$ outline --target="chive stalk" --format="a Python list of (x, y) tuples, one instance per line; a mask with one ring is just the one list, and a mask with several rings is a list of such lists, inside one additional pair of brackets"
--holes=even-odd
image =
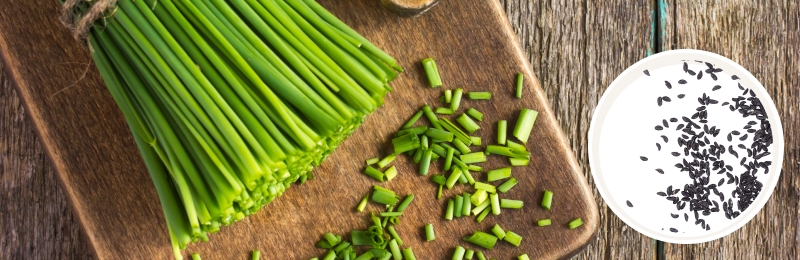
[(450, 115), (454, 113), (454, 110), (450, 108), (441, 107), (437, 107), (435, 111), (436, 114), (446, 115)]
[(478, 260), (487, 260), (483, 253), (481, 251), (477, 251), (476, 255), (477, 255)]
[(525, 108), (523, 108), (520, 113), (517, 123), (514, 129), (513, 134), (516, 138), (526, 144), (533, 128), (534, 123), (539, 113), (536, 111)]
[(474, 188), (477, 190), (483, 190), (487, 192), (492, 194), (496, 193), (496, 186), (495, 186), (491, 184), (480, 182), (475, 182), (474, 184)]
[(396, 154), (392, 154), (385, 157), (378, 162), (377, 165), (379, 168), (383, 168), (385, 167), (396, 159)]
[(492, 93), (490, 92), (468, 92), (467, 95), (468, 95), (468, 99), (475, 100), (487, 100), (491, 99)]
[(403, 212), (405, 209), (414, 199), (415, 198), (413, 194), (410, 194), (406, 196), (397, 207), (396, 210), (398, 212)]
[(548, 219), (537, 220), (537, 225), (541, 227), (542, 226), (547, 226), (551, 225), (551, 221), (552, 220)]
[(487, 172), (487, 181), (491, 182), (504, 179), (511, 177), (511, 169), (510, 167), (506, 167), (504, 168), (494, 169)]
[(454, 202), (451, 198), (450, 200), (448, 200), (447, 206), (444, 219), (445, 218), (447, 220), (451, 220), (453, 219), (454, 209)]
[(423, 112), (426, 117), (434, 128), (438, 129), (442, 129), (442, 126), (441, 126), (437, 117), (432, 110), (427, 104), (425, 104), (422, 109)]
[(259, 260), (260, 258), (260, 251), (258, 250), (254, 250), (253, 252), (252, 250), (251, 260)]
[(544, 209), (549, 210), (551, 209), (552, 202), (553, 196), (553, 192), (548, 190), (545, 190), (541, 205)]
[(422, 116), (423, 112), (422, 110), (418, 111), (402, 126), (402, 129), (406, 129), (412, 127), (419, 119)]
[(427, 76), (430, 87), (438, 87), (442, 86), (442, 82), (435, 62), (433, 58), (427, 58), (422, 60), (422, 64)]
[(460, 246), (456, 246), (454, 253), (453, 252), (452, 260), (463, 260), (465, 252), (465, 248), (464, 248), (459, 245)]
[(569, 223), (569, 227), (570, 229), (574, 229), (583, 225), (583, 222), (581, 218), (578, 218), (570, 222)]
[(453, 91), (448, 89), (444, 91), (444, 103), (451, 103), (453, 94), (452, 92)]
[(490, 199), (491, 206), (492, 212), (495, 215), (499, 215), (501, 212), (501, 208), (499, 200), (499, 195), (495, 193), (489, 195)]
[(506, 233), (498, 224), (495, 224), (492, 229), (492, 232), (497, 238), (502, 240), (505, 237)]
[(386, 179), (386, 181), (390, 181), (397, 176), (398, 172), (395, 166), (393, 166), (384, 171), (384, 176)]
[(489, 208), (485, 208), (478, 216), (476, 219), (476, 222), (481, 223), (491, 211), (491, 209)]
[(471, 249), (467, 249), (465, 254), (464, 257), (465, 259), (469, 260), (473, 259), (475, 252), (475, 251)]
[(498, 121), (498, 131), (497, 140), (498, 144), (503, 145), (507, 144), (506, 143), (507, 137), (507, 121), (505, 120), (502, 120)]
[(448, 147), (450, 148), (447, 148), (447, 153), (445, 157), (444, 169), (445, 171), (449, 171), (451, 168), (453, 158), (454, 154), (454, 150), (452, 147)]
[(473, 153), (463, 154), (459, 157), (462, 162), (466, 164), (468, 164), (484, 162), (487, 160), (486, 154), (482, 152), (475, 152)]
[(402, 260), (402, 257), (400, 249), (396, 239), (393, 239), (389, 241), (389, 246), (394, 260)]
[(516, 84), (516, 88), (515, 95), (517, 99), (522, 98), (523, 84), (523, 79), (524, 77), (522, 73), (519, 73), (517, 76)]
[(500, 207), (502, 208), (519, 209), (523, 207), (524, 202), (520, 200), (505, 199), (501, 199), (500, 202)]
[(366, 164), (369, 165), (373, 165), (379, 162), (380, 160), (380, 158), (376, 158), (378, 157), (374, 158), (371, 158), (366, 160)]
[(427, 241), (432, 241), (436, 239), (434, 231), (434, 228), (432, 224), (429, 223), (425, 225), (426, 242)]
[(366, 194), (362, 199), (360, 202), (357, 207), (357, 211), (359, 212), (363, 212), (368, 202), (369, 196), (369, 194)]
[(456, 88), (454, 91), (453, 96), (450, 103), (450, 107), (453, 111), (457, 111), (460, 105), (463, 93), (463, 89), (461, 88)]
[(499, 186), (497, 187), (497, 191), (501, 192), (502, 193), (506, 193), (518, 183), (517, 179), (516, 179), (512, 177)]
[(368, 176), (373, 178), (381, 182), (385, 181), (385, 177), (384, 173), (370, 166), (367, 166), (365, 169), (364, 173)]
[(416, 260), (416, 258), (413, 252), (412, 248), (409, 247), (402, 250), (402, 254), (404, 258), (404, 260)]
[(473, 196), (469, 193), (468, 193), (465, 192), (464, 196), (463, 194), (463, 203), (461, 215), (464, 216), (469, 216), (471, 213), (472, 207), (471, 196)]
[(519, 235), (511, 231), (507, 231), (505, 237), (504, 236), (503, 240), (517, 247), (519, 246), (523, 238)]
[(523, 254), (518, 256), (518, 260), (530, 260), (529, 256), (527, 254)]
[(490, 234), (479, 231), (477, 231), (471, 236), (467, 237), (463, 237), (462, 240), (466, 241), (487, 249), (492, 250), (498, 239), (498, 238)]
[(466, 130), (471, 134), (480, 129), (480, 126), (466, 114), (463, 114), (455, 120)]
[(463, 196), (459, 195), (458, 194), (455, 198), (453, 212), (453, 214), (455, 218), (459, 218), (462, 217), (463, 208), (464, 200)]
[(479, 121), (483, 121), (484, 114), (479, 111), (473, 108), (469, 108), (466, 112), (466, 114)]

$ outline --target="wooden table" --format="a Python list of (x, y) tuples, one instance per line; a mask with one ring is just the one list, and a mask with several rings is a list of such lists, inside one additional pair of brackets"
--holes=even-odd
[[(711, 51), (730, 58), (749, 70), (761, 81), (773, 98), (782, 117), (786, 146), (782, 176), (771, 199), (760, 213), (747, 225), (727, 237), (712, 242), (695, 245), (680, 245), (664, 243), (648, 238), (629, 228), (606, 207), (596, 190), (595, 197), (600, 208), (601, 224), (597, 240), (575, 258), (589, 259), (796, 259), (800, 252), (800, 93), (800, 1), (731, 1), (727, 0), (705, 1), (674, 0), (637, 1), (621, 0), (593, 1), (501, 0), (539, 79), (567, 136), (590, 182), (587, 151), (587, 133), (593, 109), (606, 88), (617, 75), (630, 65), (650, 54), (672, 49), (691, 48)], [(53, 174), (52, 170), (14, 89), (0, 73), (0, 259), (88, 259), (92, 257)]]

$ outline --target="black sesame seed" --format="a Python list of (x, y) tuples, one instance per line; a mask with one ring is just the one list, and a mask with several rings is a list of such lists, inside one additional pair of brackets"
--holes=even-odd
[(662, 192), (657, 192), (657, 195), (664, 197), (668, 196), (667, 195), (666, 193)]
[(736, 75), (732, 75), (731, 79), (732, 77), (732, 80), (737, 80), (740, 78)]
[(656, 145), (658, 149), (659, 152), (661, 149), (661, 145), (658, 143), (656, 143)]
[(714, 80), (716, 80), (714, 81), (718, 80), (717, 76), (713, 73), (709, 73), (710, 77)]
[(679, 94), (678, 97), (680, 99), (684, 98), (686, 96), (683, 94)]
[(669, 230), (674, 233), (677, 233), (678, 231), (678, 230), (674, 228), (670, 228)]
[(644, 70), (644, 74), (648, 76), (650, 76), (650, 74), (648, 70)]
[(663, 96), (663, 101), (667, 102), (671, 102), (671, 98), (667, 96)]
[(672, 87), (671, 83), (669, 81), (665, 81), (665, 84), (668, 89), (671, 89)]
[(688, 82), (686, 80), (682, 79), (677, 82), (680, 84), (685, 84)]
[(664, 171), (662, 169), (658, 168), (656, 169), (655, 169), (658, 173), (663, 174), (664, 174)]
[(680, 155), (680, 153), (676, 152), (672, 152), (671, 154), (675, 157), (681, 156)]
[(703, 74), (703, 73), (701, 70), (699, 73), (698, 71), (697, 78), (699, 80), (702, 78)]
[(664, 141), (666, 144), (668, 141), (668, 140), (667, 136), (663, 135), (661, 137)]
[(743, 141), (747, 139), (748, 135), (749, 134), (745, 134), (743, 135), (738, 139), (741, 141)]
[(672, 119), (671, 117), (669, 121), (672, 122), (678, 122), (678, 119), (673, 117)]
[(721, 86), (719, 85), (717, 85), (713, 87), (712, 90), (713, 91), (715, 91), (721, 89)]
[(666, 128), (670, 127), (669, 126), (666, 119), (663, 119), (662, 121), (662, 125)]
[(656, 127), (655, 125), (655, 130), (661, 131), (662, 129), (663, 131), (663, 127), (659, 125), (657, 125)]
[(643, 156), (640, 156), (640, 159), (643, 161), (648, 161), (648, 158)]
[(663, 102), (662, 103), (663, 99), (662, 97), (658, 97), (657, 100), (657, 104), (658, 106), (662, 106)]
[(673, 218), (677, 218), (681, 215), (670, 213), (670, 216)]

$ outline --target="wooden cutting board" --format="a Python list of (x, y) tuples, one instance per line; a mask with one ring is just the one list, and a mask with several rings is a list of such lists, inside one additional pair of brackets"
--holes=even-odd
[[(526, 107), (540, 112), (528, 145), (533, 157), (529, 167), (513, 169), (520, 184), (502, 197), (524, 200), (526, 206), (520, 210), (506, 210), (499, 216), (489, 216), (479, 225), (473, 217), (443, 221), (444, 200), (435, 200), (436, 186), (425, 177), (416, 175), (416, 166), (404, 155), (396, 161), (400, 174), (394, 181), (380, 184), (401, 194), (414, 193), (417, 198), (405, 212), (398, 229), (406, 247), (411, 246), (419, 259), (449, 259), (456, 245), (479, 249), (459, 239), (478, 230), (487, 232), (496, 223), (525, 237), (519, 249), (502, 242), (486, 255), (491, 258), (509, 259), (526, 252), (534, 259), (565, 259), (580, 251), (593, 239), (598, 228), (598, 210), (585, 179), (499, 3), (485, 0), (447, 0), (418, 18), (401, 18), (382, 8), (378, 0), (319, 0), (322, 4), (366, 37), (398, 59), (407, 70), (391, 85), (397, 90), (389, 95), (384, 106), (374, 114), (314, 172), (316, 177), (303, 185), (296, 185), (262, 211), (211, 236), (210, 242), (190, 245), (184, 253), (200, 253), (204, 259), (246, 259), (252, 249), (262, 250), (262, 259), (307, 259), (323, 254), (313, 244), (326, 232), (343, 233), (367, 227), (369, 212), (358, 213), (353, 208), (375, 182), (360, 173), (367, 158), (387, 155), (391, 150), (390, 137), (423, 103), (437, 104), (441, 89), (428, 88), (419, 60), (429, 57), (435, 57), (446, 89), (461, 87), (469, 91), (494, 91), (492, 101), (463, 101), (461, 107), (474, 107), (487, 115), (478, 134), (488, 142), (496, 139), (496, 120), (507, 119), (512, 127), (521, 108)], [(51, 0), (3, 0), (0, 6), (0, 56), (25, 105), (95, 255), (102, 259), (170, 259), (172, 254), (158, 199), (123, 118), (104, 86), (86, 50), (72, 38), (57, 20), (59, 6)], [(545, 188), (555, 192), (554, 208), (548, 212), (538, 206)], [(525, 73), (524, 99), (513, 98), (515, 74)], [(427, 223), (435, 224), (437, 240), (424, 243), (423, 225)], [(481, 165), (488, 169), (505, 167), (506, 161), (496, 157)], [(570, 231), (565, 224), (578, 216), (584, 220), (584, 226)], [(535, 220), (552, 218), (553, 226), (536, 228)], [(465, 188), (445, 192), (445, 197), (452, 197)], [(379, 207), (371, 203), (367, 211), (378, 211)], [(432, 173), (441, 173), (438, 163), (432, 169)]]

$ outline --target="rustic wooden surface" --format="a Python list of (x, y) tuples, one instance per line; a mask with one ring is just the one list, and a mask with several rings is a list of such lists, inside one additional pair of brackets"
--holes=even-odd
[[(797, 144), (800, 124), (798, 81), (799, 69), (798, 1), (767, 3), (718, 1), (700, 5), (693, 1), (669, 1), (663, 4), (663, 26), (655, 29), (662, 34), (660, 45), (652, 46), (654, 20), (652, 11), (661, 9), (650, 1), (634, 3), (631, 8), (626, 1), (580, 1), (502, 0), (503, 5), (529, 59), (582, 167), (588, 176), (586, 149), (586, 134), (591, 113), (599, 96), (614, 77), (632, 63), (654, 51), (679, 48), (696, 48), (717, 52), (740, 63), (757, 77), (772, 95), (782, 115), (787, 147), (783, 176), (772, 198), (763, 211), (740, 231), (717, 241), (693, 246), (666, 244), (663, 256), (656, 253), (656, 242), (627, 227), (606, 208), (595, 190), (595, 198), (600, 208), (600, 228), (597, 239), (575, 259), (760, 259), (796, 259), (800, 236), (798, 228), (800, 185)], [(0, 84), (0, 177), (3, 181), (0, 190), (1, 214), (0, 259), (89, 259), (88, 247), (67, 207), (62, 190), (53, 179), (52, 171), (12, 87)], [(33, 204), (16, 202), (24, 200), (39, 202)]]
[[(341, 1), (319, 1), (347, 23), (403, 62), (407, 70), (393, 85), (397, 90), (386, 99), (385, 108), (368, 117), (364, 124), (315, 171), (315, 179), (292, 188), (262, 211), (211, 236), (209, 242), (190, 245), (184, 253), (200, 253), (204, 259), (227, 259), (246, 256), (253, 249), (262, 250), (264, 255), (274, 259), (306, 259), (325, 252), (314, 248), (313, 239), (328, 231), (339, 234), (367, 227), (369, 213), (355, 213), (353, 207), (375, 182), (360, 173), (366, 158), (387, 155), (390, 145), (374, 145), (388, 142), (392, 133), (425, 102), (436, 104), (442, 90), (427, 88), (419, 60), (432, 56), (436, 58), (446, 88), (462, 87), (469, 91), (494, 91), (492, 101), (463, 101), (461, 107), (473, 107), (487, 114), (489, 119), (481, 123), (484, 129), (477, 134), (489, 143), (496, 135), (494, 126), (499, 119), (514, 120), (522, 107), (541, 111), (527, 147), (533, 154), (530, 166), (513, 170), (520, 184), (502, 197), (524, 200), (528, 206), (520, 210), (508, 210), (500, 217), (490, 216), (480, 225), (471, 218), (442, 221), (442, 213), (432, 209), (443, 209), (443, 203), (434, 199), (436, 188), (427, 179), (416, 174), (416, 169), (404, 156), (395, 161), (402, 176), (383, 185), (401, 194), (416, 193), (418, 199), (407, 209), (398, 228), (407, 246), (412, 246), (419, 259), (445, 259), (457, 244), (476, 249), (460, 240), (476, 230), (488, 231), (495, 223), (526, 237), (519, 249), (502, 242), (487, 255), (504, 259), (527, 253), (536, 259), (568, 258), (580, 251), (594, 238), (600, 222), (596, 204), (582, 171), (529, 64), (499, 3), (476, 0), (441, 3), (438, 8), (417, 19), (405, 19), (392, 15), (375, 0)], [(27, 1), (0, 3), (0, 9), (10, 11), (0, 16), (0, 47), (9, 77), (14, 82), (49, 158), (95, 255), (104, 259), (168, 259), (172, 256), (156, 195), (120, 114), (93, 67), (86, 63), (86, 51), (68, 37), (66, 31), (55, 23), (56, 5)], [(525, 99), (513, 99), (513, 83), (517, 72), (525, 73)], [(536, 206), (546, 188), (556, 193), (553, 210), (546, 211)], [(426, 223), (434, 223), (438, 232), (436, 241), (424, 243), (420, 228)], [(508, 161), (493, 156), (483, 166), (489, 169), (504, 167)], [(579, 216), (586, 224), (575, 230), (567, 230), (566, 223)], [(552, 218), (555, 224), (544, 228), (533, 227), (537, 219)], [(445, 197), (455, 197), (455, 191), (447, 191)], [(369, 210), (379, 210), (374, 204)]]

